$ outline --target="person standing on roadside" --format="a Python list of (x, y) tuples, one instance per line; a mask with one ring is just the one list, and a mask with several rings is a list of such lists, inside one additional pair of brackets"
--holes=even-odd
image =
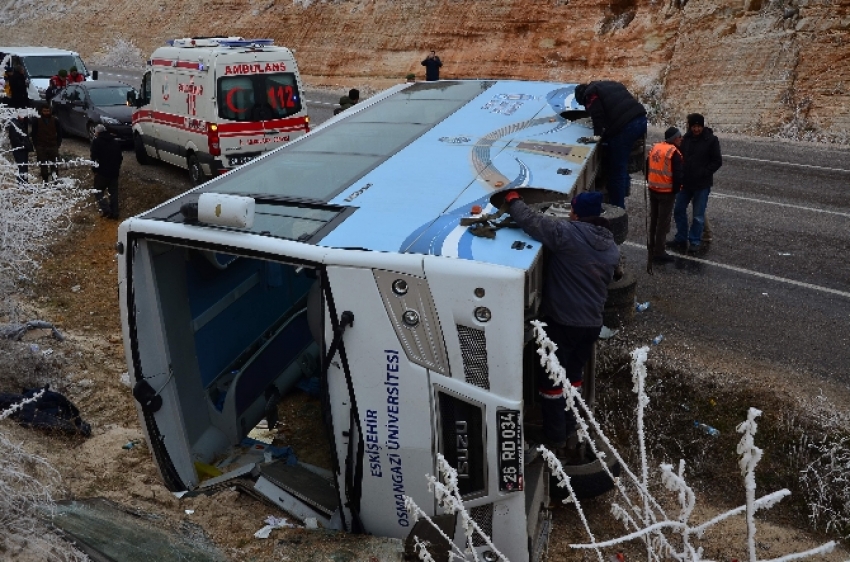
[[(674, 209), (674, 216), (676, 224), (676, 234), (673, 241), (667, 246), (682, 253), (698, 254), (705, 248), (701, 245), (707, 204), (713, 181), (713, 176), (722, 165), (720, 144), (712, 129), (704, 126), (704, 115), (694, 113), (687, 116), (688, 130), (684, 136), (680, 148), (684, 161), (684, 172), (683, 189), (677, 194)], [(688, 213), (688, 205), (692, 205), (692, 220), (689, 228)]]
[[(511, 217), (527, 234), (539, 241), (550, 251), (549, 266), (543, 289), (542, 312), (548, 336), (557, 346), (556, 354), (572, 385), (578, 388), (582, 383), (584, 366), (591, 356), (603, 324), (603, 310), (608, 288), (620, 259), (620, 253), (607, 220), (601, 217), (603, 195), (599, 192), (585, 192), (573, 197), (569, 221), (546, 216), (527, 207), (518, 191), (509, 191), (505, 197)], [(575, 451), (573, 443), (576, 427), (576, 419), (571, 411), (565, 410), (566, 400), (561, 386), (555, 386), (547, 374), (541, 371), (538, 386), (542, 406), (544, 444), (558, 456), (570, 460)]]
[(647, 129), (646, 109), (628, 90), (624, 85), (618, 82), (606, 80), (577, 85), (575, 89), (575, 99), (590, 113), (595, 134), (584, 142), (601, 142), (605, 149), (603, 153), (607, 174), (608, 203), (625, 209), (625, 198), (629, 193), (630, 180), (628, 172), (629, 157), (633, 146), (638, 139), (646, 135)]
[(26, 75), (23, 65), (17, 64), (14, 68), (12, 73), (8, 80), (10, 95), (10, 106), (14, 108), (23, 109), (27, 108), (29, 104), (28, 90), (29, 81)]
[(360, 93), (358, 89), (353, 88), (349, 90), (349, 91), (347, 96), (342, 96), (339, 101), (340, 107), (335, 109), (333, 114), (336, 115), (348, 109), (359, 102)]
[(119, 219), (118, 183), (121, 165), (123, 161), (123, 152), (121, 147), (114, 137), (107, 131), (104, 125), (100, 124), (95, 127), (95, 137), (92, 142), (90, 152), (92, 161), (98, 163), (97, 167), (93, 167), (95, 196), (101, 215), (106, 218), (113, 219)]
[(436, 54), (436, 52), (432, 50), (428, 56), (421, 62), (421, 65), (426, 67), (426, 81), (436, 81), (440, 80), (440, 69), (443, 64), (440, 59)]
[(11, 119), (7, 127), (7, 131), (12, 149), (13, 157), (18, 169), (17, 180), (19, 184), (24, 184), (28, 183), (28, 168), (29, 154), (34, 149), (29, 134), (29, 123), (25, 110), (19, 110), (16, 118)]
[(58, 176), (56, 162), (59, 157), (59, 148), (62, 142), (62, 130), (59, 121), (53, 115), (49, 105), (45, 105), (40, 108), (40, 117), (32, 120), (30, 129), (32, 140), (40, 166), (42, 180), (47, 183), (51, 178), (56, 179)]
[(683, 157), (678, 148), (682, 143), (682, 134), (676, 127), (670, 127), (665, 132), (664, 141), (656, 144), (652, 147), (647, 158), (646, 169), (646, 176), (650, 205), (650, 226), (647, 240), (651, 257), (653, 263), (669, 263), (675, 259), (665, 250), (667, 232), (669, 232), (675, 199), (683, 184)]

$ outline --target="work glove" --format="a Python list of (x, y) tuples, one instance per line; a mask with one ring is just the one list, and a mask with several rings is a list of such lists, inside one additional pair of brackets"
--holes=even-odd
[(601, 141), (601, 137), (599, 136), (594, 136), (590, 137), (581, 137), (576, 141), (582, 144), (588, 144), (597, 143)]
[(515, 200), (521, 200), (522, 198), (518, 191), (512, 190), (506, 194), (504, 201), (506, 203), (510, 203)]

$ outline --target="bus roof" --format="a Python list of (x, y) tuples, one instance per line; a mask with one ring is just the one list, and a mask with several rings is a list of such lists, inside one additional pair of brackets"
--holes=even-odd
[(538, 246), (517, 229), (498, 230), (497, 241), (473, 236), (459, 223), (477, 205), (488, 211), (491, 194), (514, 187), (537, 187), (570, 194), (596, 146), (578, 144), (579, 137), (592, 135), (587, 122), (571, 122), (559, 116), (563, 110), (580, 109), (573, 96), (575, 84), (511, 81), (437, 81), (397, 87), (348, 110), (307, 135), (141, 216), (145, 218), (183, 222), (178, 208), (206, 191), (254, 197), (257, 203), (253, 232), (330, 247), (450, 256), (524, 268), (529, 267), (537, 252), (516, 252), (516, 240)]

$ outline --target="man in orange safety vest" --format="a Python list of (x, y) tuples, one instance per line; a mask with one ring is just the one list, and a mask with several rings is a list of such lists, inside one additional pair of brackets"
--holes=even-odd
[(653, 263), (663, 264), (674, 261), (674, 257), (665, 251), (666, 237), (669, 231), (676, 194), (681, 190), (684, 176), (684, 160), (679, 148), (682, 141), (681, 131), (674, 127), (669, 127), (665, 133), (664, 141), (655, 144), (651, 149), (647, 158), (646, 177), (650, 203), (650, 225), (647, 240)]

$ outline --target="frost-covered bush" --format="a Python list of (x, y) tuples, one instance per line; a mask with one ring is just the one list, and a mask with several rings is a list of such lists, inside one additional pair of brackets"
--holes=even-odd
[[(91, 165), (90, 161), (79, 159), (59, 162), (59, 177), (48, 182), (36, 181), (38, 162), (30, 161), (28, 182), (21, 184), (16, 180), (17, 166), (13, 163), (7, 128), (18, 111), (0, 105), (0, 312), (9, 314), (14, 310), (9, 299), (16, 289), (20, 281), (29, 279), (40, 266), (40, 260), (47, 255), (50, 243), (71, 226), (73, 213), (92, 191), (80, 185), (78, 181), (67, 174), (68, 168)], [(11, 321), (18, 321), (12, 316)]]
[(635, 82), (635, 88), (634, 92), (637, 98), (644, 106), (647, 112), (647, 116), (648, 122), (652, 125), (662, 127), (666, 127), (670, 126), (670, 112), (665, 100), (665, 92), (663, 83), (658, 77), (648, 76), (638, 76)]
[(103, 66), (127, 68), (145, 68), (145, 59), (141, 50), (131, 41), (120, 37), (115, 39), (111, 44), (103, 44), (100, 51), (92, 57), (92, 62), (97, 65)]
[(4, 411), (0, 411), (0, 553), (3, 559), (46, 560), (62, 562), (82, 562), (90, 559), (53, 532), (44, 521), (55, 513), (54, 495), (60, 487), (61, 481), (59, 474), (44, 458), (27, 452), (21, 445), (11, 441), (3, 430), (6, 418), (23, 404), (38, 398), (39, 394)]
[(846, 539), (850, 538), (850, 437), (834, 438), (828, 437), (822, 441), (809, 444), (810, 451), (816, 458), (805, 467), (800, 476), (805, 490), (810, 511), (810, 519), (814, 528), (841, 534)]
[[(564, 502), (573, 504), (590, 541), (568, 545), (573, 549), (594, 551), (599, 562), (604, 562), (603, 550), (637, 540), (645, 542), (648, 561), (673, 560), (680, 562), (699, 562), (703, 560), (703, 550), (699, 543), (705, 531), (722, 521), (738, 515), (746, 515), (748, 562), (757, 562), (755, 512), (770, 508), (791, 493), (784, 489), (760, 497), (756, 496), (755, 470), (764, 452), (754, 444), (758, 427), (756, 421), (762, 412), (750, 407), (746, 420), (737, 426), (737, 431), (743, 435), (736, 450), (740, 456), (739, 466), (746, 493), (746, 504), (699, 523), (691, 521), (697, 499), (695, 492), (688, 484), (685, 477), (685, 460), (679, 460), (678, 467), (665, 463), (659, 467), (660, 481), (664, 489), (673, 494), (679, 507), (678, 514), (665, 509), (663, 498), (657, 498), (652, 486), (646, 452), (643, 419), (649, 400), (646, 390), (648, 346), (632, 351), (633, 390), (637, 394), (636, 427), (636, 444), (640, 452), (640, 471), (633, 471), (604, 434), (593, 412), (577, 389), (570, 384), (556, 356), (557, 346), (545, 333), (545, 323), (534, 321), (533, 325), (541, 363), (554, 383), (563, 387), (568, 409), (572, 409), (578, 422), (578, 435), (592, 450), (596, 458), (603, 459), (606, 453), (596, 446), (597, 441), (604, 442), (621, 465), (622, 475), (616, 478), (604, 463), (599, 463), (614, 483), (618, 495), (611, 504), (611, 515), (625, 525), (625, 535), (604, 541), (597, 540), (559, 459), (544, 447), (539, 448), (552, 473), (570, 494)], [(466, 529), (466, 552), (461, 552), (455, 545), (451, 560), (479, 560), (472, 547), (471, 535), (480, 533), (480, 529), (468, 523), (470, 519), (459, 496), (451, 492), (458, 475), (440, 456), (439, 465), (445, 484), (440, 488), (436, 479), (428, 477), (440, 505), (452, 513), (459, 513)], [(801, 559), (831, 552), (836, 544), (831, 541), (816, 548), (775, 559), (785, 561)], [(433, 560), (424, 544), (415, 538), (420, 561)], [(424, 515), (411, 498), (405, 497), (408, 509), (413, 515)], [(847, 473), (848, 458), (842, 457), (836, 464)], [(500, 560), (506, 560), (496, 551)]]

